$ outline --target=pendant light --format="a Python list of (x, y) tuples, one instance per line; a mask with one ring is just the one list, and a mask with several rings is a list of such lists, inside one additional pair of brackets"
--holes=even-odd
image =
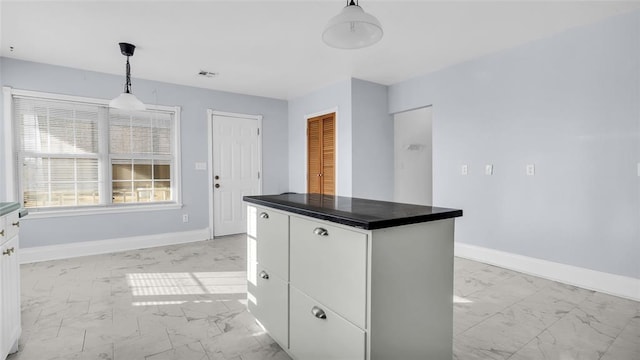
[(383, 31), (380, 22), (373, 16), (364, 12), (364, 10), (358, 5), (358, 1), (351, 0), (347, 0), (347, 6), (336, 16), (330, 19), (323, 32), (322, 37), (323, 41), (328, 45), (335, 48), (344, 49), (357, 49), (366, 47), (377, 43), (383, 37)]
[(133, 55), (136, 46), (128, 43), (119, 43), (121, 54), (127, 57), (126, 64), (126, 77), (124, 89), (124, 92), (117, 97), (110, 101), (109, 106), (113, 108), (125, 110), (145, 110), (146, 106), (131, 93), (131, 87), (130, 68), (129, 57)]

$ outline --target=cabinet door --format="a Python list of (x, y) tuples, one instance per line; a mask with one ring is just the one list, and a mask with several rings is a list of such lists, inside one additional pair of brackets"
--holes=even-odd
[(12, 239), (4, 243), (0, 248), (0, 284), (0, 315), (1, 319), (0, 323), (2, 340), (1, 344), (0, 355), (8, 354), (18, 349), (12, 348), (17, 342), (21, 330), (20, 318), (20, 296), (18, 252), (18, 237), (14, 236)]
[(275, 275), (287, 281), (289, 280), (289, 216), (269, 209), (261, 208), (257, 208), (257, 262), (264, 267), (269, 269)]
[(5, 220), (6, 216), (0, 216), (0, 359), (5, 359), (8, 353), (8, 342), (5, 338), (5, 324), (8, 320), (5, 313), (5, 302), (4, 298), (6, 293), (5, 276), (5, 256), (1, 255), (4, 250), (5, 241), (7, 241), (5, 225), (6, 224)]
[(19, 226), (20, 225), (19, 220), (19, 215), (18, 211), (15, 211), (5, 216), (5, 222), (4, 226), (5, 230), (5, 240), (11, 239), (14, 236), (18, 234)]
[(291, 216), (291, 285), (296, 287), (308, 295), (324, 304), (361, 328), (365, 330), (366, 294), (366, 286), (367, 282), (366, 273), (367, 235), (363, 233), (348, 230), (323, 223)]
[(250, 283), (250, 295), (248, 301), (248, 309), (265, 328), (271, 337), (275, 339), (283, 348), (288, 348), (288, 284), (284, 281), (273, 274), (262, 266), (258, 266), (255, 287)]
[(310, 360), (365, 360), (365, 333), (360, 329), (324, 306), (305, 295), (294, 287), (291, 287), (290, 340), (290, 351), (297, 359)]
[(0, 216), (0, 245), (2, 245), (10, 238), (9, 236), (9, 232), (6, 225), (9, 221), (8, 221), (7, 217), (9, 216), (5, 215), (4, 216)]

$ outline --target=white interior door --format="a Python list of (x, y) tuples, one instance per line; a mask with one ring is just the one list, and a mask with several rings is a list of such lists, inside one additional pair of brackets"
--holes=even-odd
[(221, 236), (246, 232), (246, 208), (242, 200), (242, 196), (253, 195), (259, 195), (261, 191), (260, 176), (259, 119), (217, 115), (212, 114), (212, 127), (213, 131), (212, 142), (213, 207), (214, 229), (214, 236)]
[(394, 115), (394, 202), (432, 206), (433, 203), (432, 168), (432, 107), (427, 107), (401, 113)]

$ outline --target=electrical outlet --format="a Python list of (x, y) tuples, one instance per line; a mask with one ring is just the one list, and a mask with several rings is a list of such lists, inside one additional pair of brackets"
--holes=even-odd
[(183, 223), (185, 223), (189, 222), (189, 218), (188, 214), (184, 214), (183, 213), (182, 218)]
[(465, 164), (461, 166), (461, 175), (468, 175), (468, 165)]
[(526, 167), (526, 174), (527, 176), (531, 176), (535, 175), (535, 165), (533, 164), (527, 164)]
[(485, 175), (492, 175), (493, 173), (493, 165), (489, 164), (485, 166)]

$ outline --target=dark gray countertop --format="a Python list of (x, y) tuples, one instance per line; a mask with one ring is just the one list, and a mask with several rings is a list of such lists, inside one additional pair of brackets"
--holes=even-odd
[(2, 216), (12, 212), (19, 209), (20, 207), (20, 203), (16, 202), (0, 202), (0, 216)]
[(458, 217), (462, 217), (462, 210), (405, 204), (347, 197), (313, 194), (285, 194), (281, 195), (245, 196), (244, 201), (251, 203), (345, 225), (370, 230)]

